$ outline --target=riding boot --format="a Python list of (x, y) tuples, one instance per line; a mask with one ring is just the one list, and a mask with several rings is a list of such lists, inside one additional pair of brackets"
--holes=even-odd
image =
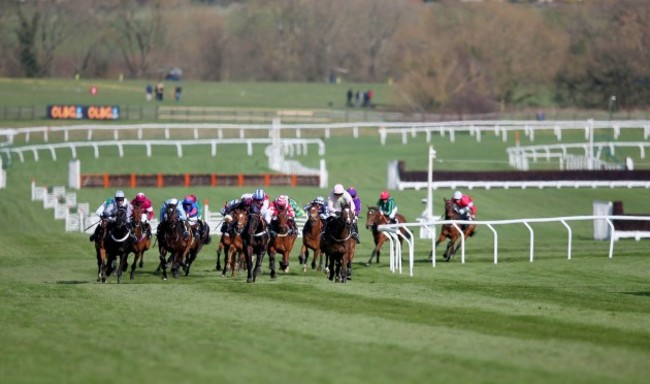
[(354, 240), (355, 240), (356, 244), (360, 244), (358, 229), (358, 226), (356, 222), (354, 222), (352, 226), (352, 233), (351, 235)]
[(100, 225), (97, 225), (95, 228), (94, 232), (90, 236), (89, 240), (92, 242), (99, 236), (100, 229)]
[(229, 223), (225, 221), (224, 221), (221, 226), (221, 233), (227, 233), (229, 230)]
[(151, 226), (150, 223), (147, 222), (145, 225), (146, 233), (147, 238), (150, 239), (152, 236)]

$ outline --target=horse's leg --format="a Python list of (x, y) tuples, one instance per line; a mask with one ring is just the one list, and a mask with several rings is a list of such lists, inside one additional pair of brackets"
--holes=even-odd
[(266, 253), (264, 249), (260, 249), (256, 254), (257, 257), (254, 276), (254, 281), (257, 276), (261, 274), (261, 268), (263, 260), (264, 257)]
[(327, 262), (328, 267), (327, 267), (326, 271), (328, 275), (328, 279), (331, 281), (333, 281), (334, 277), (334, 270), (335, 272), (334, 263), (334, 257), (331, 255), (327, 254)]
[(253, 260), (253, 254), (252, 247), (248, 246), (245, 249), (245, 256), (247, 268), (247, 283), (251, 283), (255, 281), (254, 279)]
[(341, 266), (340, 283), (346, 283), (348, 278), (348, 260), (349, 260), (346, 254), (342, 255)]
[(307, 261), (306, 257), (308, 257), (308, 255), (306, 255), (307, 251), (307, 248), (303, 240), (303, 243), (300, 250), (299, 257), (299, 262), (300, 264), (305, 266), (304, 269), (306, 269), (306, 265)]
[(448, 262), (454, 255), (454, 246), (456, 239), (454, 238), (452, 238), (447, 245), (444, 255), (444, 261)]
[[(224, 258), (226, 258), (227, 253), (226, 253), (222, 242), (220, 242), (218, 246), (216, 251), (217, 257), (215, 269), (217, 271), (221, 271), (221, 258), (222, 250), (224, 253)], [(227, 263), (227, 262), (225, 259), (224, 261)]]
[(132, 280), (134, 279), (135, 271), (137, 264), (138, 260), (142, 258), (142, 256), (143, 252), (139, 250), (134, 252), (134, 258), (133, 262), (131, 266), (130, 279)]
[(275, 261), (276, 254), (276, 250), (272, 248), (270, 248), (268, 252), (269, 257), (269, 261), (270, 275), (271, 279), (275, 279), (276, 278)]

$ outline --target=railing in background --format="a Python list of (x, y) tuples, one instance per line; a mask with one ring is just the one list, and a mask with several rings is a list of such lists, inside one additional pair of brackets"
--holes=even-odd
[[(567, 229), (567, 259), (571, 261), (572, 249), (572, 227), (567, 223), (571, 221), (598, 220), (605, 220), (610, 229), (608, 257), (612, 259), (614, 251), (614, 243), (618, 238), (633, 237), (638, 240), (642, 238), (650, 238), (650, 233), (635, 233), (631, 236), (624, 235), (617, 237), (617, 231), (614, 226), (613, 220), (631, 220), (650, 221), (650, 216), (630, 216), (610, 215), (608, 216), (579, 216), (544, 218), (531, 218), (508, 220), (482, 221), (446, 220), (432, 220), (428, 222), (388, 224), (377, 227), (390, 239), (390, 266), (392, 272), (402, 272), (401, 264), (402, 254), (399, 238), (407, 239), (409, 262), (409, 274), (413, 277), (414, 255), (415, 242), (413, 234), (409, 228), (420, 228), (431, 233), (431, 258), (432, 266), (436, 267), (436, 259), (435, 242), (437, 237), (435, 229), (436, 225), (452, 224), (462, 234), (460, 226), (464, 224), (486, 225), (493, 234), (493, 263), (498, 264), (498, 233), (494, 226), (514, 224), (523, 224), (528, 230), (530, 235), (529, 248), (529, 261), (534, 262), (534, 254), (535, 234), (531, 223), (560, 223)], [(461, 263), (465, 264), (465, 242), (464, 237), (460, 235)], [(411, 235), (409, 240), (401, 234), (400, 228), (404, 229)]]
[[(608, 150), (611, 155), (615, 155), (617, 148), (639, 148), (640, 159), (645, 159), (646, 148), (650, 146), (650, 142), (594, 142), (593, 144), (587, 143), (574, 143), (527, 146), (520, 146), (508, 147), (506, 151), (508, 155), (509, 163), (512, 167), (523, 170), (528, 170), (530, 165), (530, 161), (535, 163), (541, 160), (545, 160), (549, 162), (553, 159), (558, 159), (559, 169), (586, 169), (586, 163), (584, 166), (571, 164), (578, 158), (588, 160), (588, 156), (592, 150), (598, 151), (594, 155), (597, 164), (592, 164), (595, 169), (621, 169), (618, 165), (606, 163), (600, 159), (604, 150)], [(572, 150), (581, 150), (585, 156), (577, 156), (568, 152)]]

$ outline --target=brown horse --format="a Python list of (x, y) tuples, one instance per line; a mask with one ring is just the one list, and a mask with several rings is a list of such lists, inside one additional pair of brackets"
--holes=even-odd
[(226, 251), (225, 256), (225, 262), (222, 274), (224, 277), (227, 272), (228, 265), (230, 265), (231, 271), (231, 277), (235, 277), (235, 272), (239, 266), (238, 262), (244, 254), (243, 234), (248, 220), (248, 211), (241, 209), (235, 209), (232, 213), (232, 222), (230, 225), (229, 231), (222, 236), (228, 239), (228, 248), (225, 248)]
[[(372, 262), (373, 259), (376, 255), (376, 263), (379, 264), (380, 252), (384, 242), (388, 240), (387, 236), (378, 230), (378, 226), (386, 224), (391, 224), (389, 219), (376, 208), (378, 207), (370, 206), (369, 205), (367, 215), (366, 228), (372, 231), (375, 247), (372, 252), (370, 258), (366, 264), (368, 267)], [(400, 214), (396, 214), (395, 218), (398, 223), (403, 223), (407, 222), (406, 218)], [(405, 230), (401, 229), (402, 236), (409, 236)], [(402, 237), (400, 237), (400, 245), (402, 242)]]
[(106, 237), (108, 225), (108, 218), (101, 218), (97, 224), (100, 228), (99, 232), (97, 236), (95, 236), (94, 243), (96, 254), (98, 270), (98, 274), (97, 281), (102, 283), (106, 281), (106, 276), (103, 272), (103, 267), (106, 262), (106, 252), (104, 244), (104, 241)]
[(167, 209), (167, 217), (162, 230), (162, 237), (163, 241), (159, 241), (160, 245), (160, 264), (163, 276), (163, 280), (167, 280), (167, 275), (166, 271), (167, 267), (166, 252), (171, 253), (172, 265), (172, 274), (174, 278), (178, 277), (180, 268), (185, 262), (194, 238), (191, 232), (191, 228), (179, 219), (175, 206), (169, 206)]
[(300, 251), (299, 260), (303, 267), (303, 272), (307, 272), (307, 265), (309, 254), (309, 250), (313, 251), (312, 269), (316, 269), (316, 262), (318, 259), (318, 271), (322, 271), (323, 259), (320, 247), (321, 234), (323, 226), (323, 222), (321, 219), (318, 206), (313, 203), (307, 210), (308, 218), (303, 228), (303, 243)]
[[(104, 245), (106, 252), (106, 259), (103, 267), (102, 278), (102, 282), (105, 282), (107, 278), (111, 274), (114, 269), (116, 270), (117, 282), (121, 282), (122, 273), (126, 271), (128, 267), (128, 255), (132, 250), (131, 234), (128, 223), (126, 209), (120, 208), (116, 212), (115, 220), (108, 225), (107, 235), (104, 240)], [(115, 265), (119, 257), (119, 265)]]
[(328, 255), (329, 265), (329, 270), (328, 279), (333, 280), (336, 278), (336, 282), (346, 283), (348, 279), (348, 270), (354, 257), (355, 247), (355, 241), (352, 237), (352, 227), (354, 218), (354, 214), (348, 205), (344, 204), (336, 217), (328, 218), (324, 236), (321, 242), (321, 250)]
[[(443, 255), (444, 261), (448, 261), (453, 257), (460, 246), (460, 243), (454, 247), (455, 242), (459, 239), (461, 235), (466, 239), (474, 234), (476, 226), (475, 224), (467, 224), (459, 225), (462, 232), (460, 232), (451, 224), (444, 224), (441, 229), (441, 231), (435, 244), (435, 248), (446, 239), (450, 240)], [(452, 200), (444, 198), (445, 212), (444, 220), (462, 220), (461, 215), (456, 210)]]
[(136, 242), (133, 245), (134, 260), (131, 266), (130, 279), (134, 279), (136, 266), (139, 262), (140, 269), (143, 267), (143, 255), (151, 246), (151, 240), (147, 235), (147, 230), (146, 226), (149, 223), (142, 222), (141, 217), (144, 210), (142, 204), (136, 204), (133, 208), (133, 215), (132, 219), (133, 229), (133, 233), (136, 238)]
[(192, 241), (186, 258), (183, 264), (183, 268), (185, 273), (185, 277), (189, 275), (192, 263), (196, 260), (198, 253), (202, 250), (203, 246), (209, 244), (211, 240), (210, 233), (210, 229), (208, 224), (198, 218), (195, 224), (190, 225), (192, 233), (198, 236), (194, 236)]
[[(248, 221), (243, 234), (243, 241), (247, 267), (247, 283), (255, 282), (255, 281), (261, 270), (261, 264), (267, 248), (269, 240), (267, 225), (260, 213), (250, 213)], [(256, 257), (255, 266), (253, 266), (253, 257)]]
[(282, 254), (282, 261), (280, 261), (280, 269), (287, 274), (289, 271), (289, 257), (298, 234), (292, 230), (293, 226), (285, 209), (281, 211), (279, 211), (275, 219), (271, 221), (270, 227), (271, 231), (271, 238), (268, 243), (267, 250), (269, 256), (269, 260), (271, 272), (271, 278), (276, 278), (275, 263), (275, 257), (276, 253)]

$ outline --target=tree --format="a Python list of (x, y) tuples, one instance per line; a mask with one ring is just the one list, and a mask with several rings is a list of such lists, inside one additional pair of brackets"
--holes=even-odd
[(103, 10), (106, 15), (105, 21), (106, 25), (105, 29), (107, 38), (119, 51), (127, 70), (129, 77), (140, 78), (150, 69), (152, 53), (160, 46), (164, 45), (164, 40), (162, 27), (165, 23), (163, 19), (163, 8), (165, 3), (161, 0), (150, 1), (148, 6), (141, 6), (137, 0), (113, 0), (103, 3)]

